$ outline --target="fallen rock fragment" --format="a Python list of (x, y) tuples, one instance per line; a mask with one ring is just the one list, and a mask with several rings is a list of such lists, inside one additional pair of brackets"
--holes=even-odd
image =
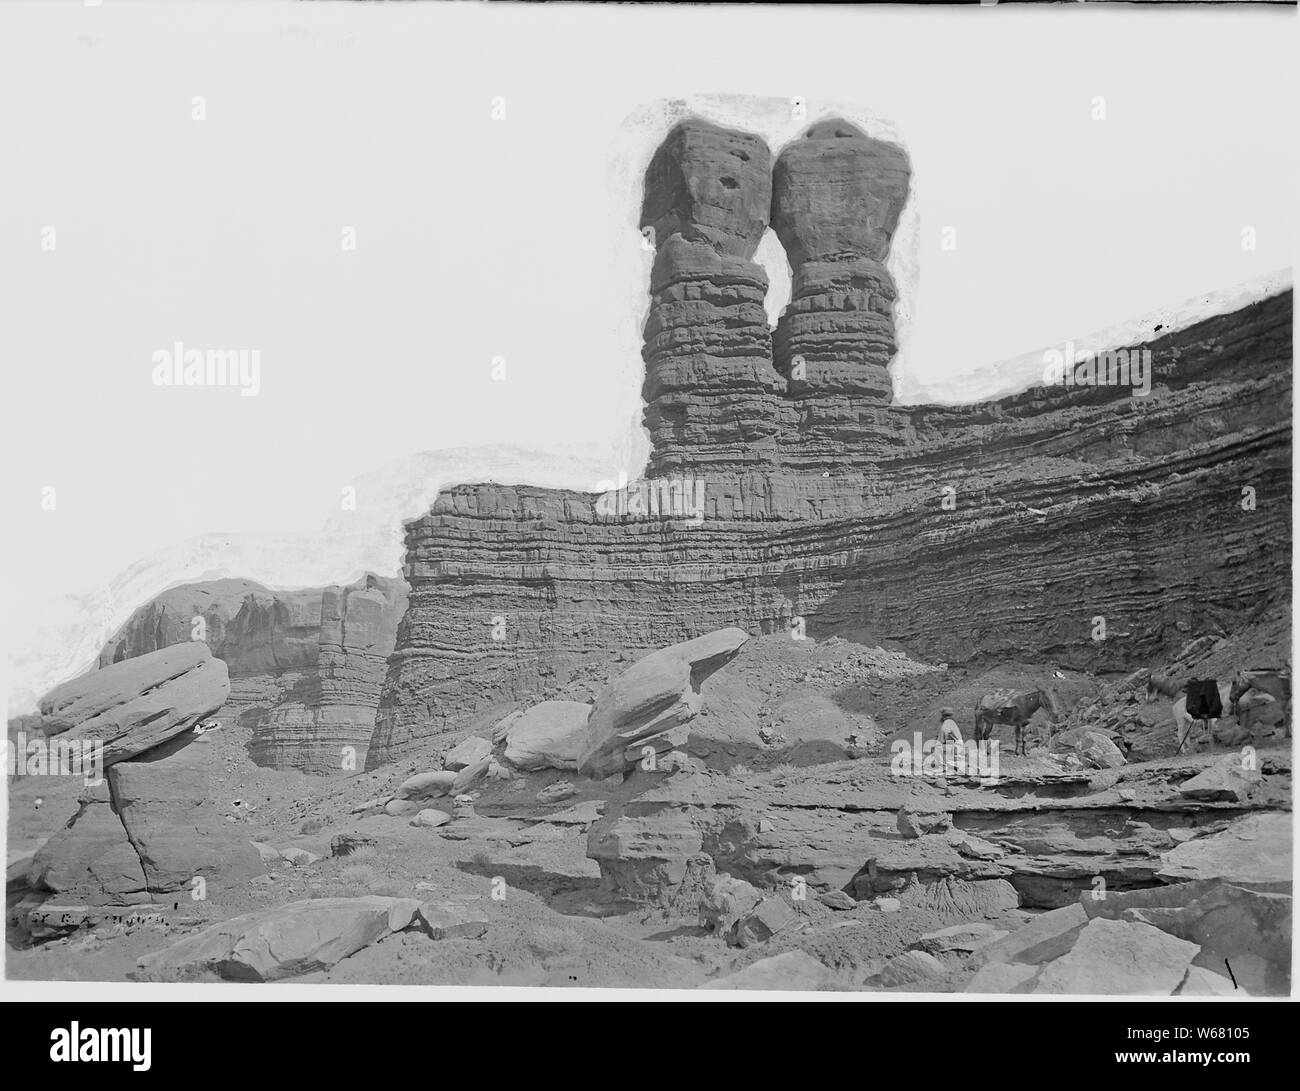
[(259, 913), (245, 915), (213, 925), (164, 949), (139, 958), (134, 978), (143, 981), (185, 981), (216, 977), (236, 981), (274, 981), (327, 969), (355, 952), (389, 934), (409, 928), (422, 908), (417, 900), (371, 896), (356, 898), (328, 898), (294, 902)]
[(836, 911), (849, 911), (857, 908), (859, 903), (844, 891), (840, 890), (821, 892), (816, 899), (821, 903)]
[(1089, 920), (1083, 906), (1076, 903), (1043, 913), (1009, 935), (980, 949), (975, 956), (976, 961), (984, 964), (1013, 963), (1037, 965), (1069, 952)]
[(577, 790), (569, 781), (560, 781), (547, 786), (535, 795), (536, 802), (542, 805), (548, 805), (563, 801), (577, 794)]
[(774, 935), (798, 921), (798, 914), (782, 897), (772, 896), (767, 898), (735, 924), (728, 935), (728, 942), (742, 948), (765, 942)]
[(482, 909), (452, 901), (426, 901), (419, 906), (419, 916), (434, 939), (480, 939), (485, 935), (490, 925), (490, 919), (487, 913)]
[(1077, 728), (1055, 736), (1052, 742), (1052, 749), (1055, 754), (1070, 753), (1076, 754), (1084, 766), (1099, 769), (1112, 769), (1122, 767), (1127, 763), (1123, 753), (1107, 735), (1095, 730), (1084, 728)]
[(492, 750), (492, 744), (490, 740), (474, 736), (470, 736), (445, 753), (443, 757), (444, 769), (455, 772), (459, 771), (489, 757)]
[(699, 924), (712, 934), (728, 935), (740, 920), (756, 908), (762, 900), (760, 892), (747, 882), (724, 873), (715, 876), (701, 898), (699, 905)]
[(451, 820), (451, 815), (441, 810), (427, 808), (419, 811), (409, 824), (414, 827), (433, 828), (444, 825)]

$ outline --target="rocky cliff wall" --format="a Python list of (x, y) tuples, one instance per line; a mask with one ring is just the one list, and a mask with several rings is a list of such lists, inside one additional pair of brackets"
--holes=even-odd
[[(428, 514), (406, 525), (408, 605), (389, 664), (368, 761), (371, 768), (431, 739), (454, 735), (504, 702), (541, 700), (607, 667), (615, 654), (643, 651), (725, 627), (808, 636), (849, 635), (953, 663), (1007, 657), (1094, 670), (1123, 669), (1170, 653), (1196, 633), (1229, 627), (1290, 581), (1292, 294), (1286, 293), (1125, 348), (1151, 365), (1151, 391), (1138, 397), (1133, 385), (1049, 385), (992, 403), (957, 407), (892, 405), (888, 366), (893, 353), (893, 286), (883, 262), (909, 185), (906, 154), (835, 120), (817, 124), (779, 155), (768, 183), (768, 151), (755, 137), (688, 120), (668, 135), (648, 167), (641, 221), (657, 244), (646, 338), (645, 422), (654, 444), (646, 480), (605, 496), (501, 485), (468, 485), (443, 491)], [(750, 258), (767, 225), (778, 233), (794, 270), (791, 302), (770, 337), (761, 306), (766, 280)]]
[(100, 655), (100, 667), (194, 639), (204, 639), (230, 670), (231, 691), (222, 714), (252, 729), (249, 754), (259, 765), (322, 774), (345, 772), (350, 747), (359, 769), (364, 763), (388, 656), (394, 649), (397, 623), (405, 608), (406, 589), (403, 581), (369, 575), (352, 585), (293, 591), (272, 591), (251, 581), (230, 579), (175, 587), (137, 610)]

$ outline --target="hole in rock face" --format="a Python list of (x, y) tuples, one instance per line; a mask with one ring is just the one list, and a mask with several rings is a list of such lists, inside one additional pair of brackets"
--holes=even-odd
[(789, 303), (791, 292), (791, 272), (785, 251), (774, 231), (769, 228), (764, 234), (752, 259), (765, 270), (769, 281), (769, 286), (764, 299), (764, 305), (769, 325), (774, 328), (779, 317)]
[(720, 178), (720, 183), (725, 189), (732, 190), (739, 188), (739, 183), (733, 178), (729, 176), (724, 176)]
[(747, 152), (740, 150), (733, 150), (731, 154), (732, 154), (737, 158), (744, 162), (748, 162), (751, 158)]

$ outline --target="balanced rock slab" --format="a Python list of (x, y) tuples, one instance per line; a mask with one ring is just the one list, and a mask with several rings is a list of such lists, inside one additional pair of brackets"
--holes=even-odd
[(183, 733), (221, 708), (231, 691), (226, 663), (213, 657), (206, 643), (190, 641), (106, 666), (58, 686), (42, 697), (39, 705), (44, 734), (70, 740), (101, 739), (104, 746), (104, 767), (133, 758)]
[(598, 696), (587, 726), (585, 747), (579, 760), (579, 769), (591, 776), (608, 776), (629, 768), (627, 751), (638, 752), (640, 747), (653, 744), (656, 750), (673, 748), (685, 740), (673, 732), (687, 724), (697, 713), (701, 705), (700, 686), (710, 675), (730, 661), (750, 638), (744, 630), (730, 627), (650, 653), (609, 684)]

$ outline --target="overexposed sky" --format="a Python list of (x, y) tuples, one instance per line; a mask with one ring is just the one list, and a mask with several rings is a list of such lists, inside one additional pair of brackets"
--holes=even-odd
[[(648, 265), (624, 183), (643, 168), (628, 124), (658, 100), (705, 94), (806, 100), (810, 121), (844, 103), (896, 130), (913, 160), (917, 268), (901, 389), (909, 400), (972, 396), (980, 368), (1293, 265), (1297, 23), (1293, 9), (754, 8), (312, 3), (105, 3), (0, 3), (0, 343), (4, 344), (6, 630), (11, 653), (54, 598), (97, 594), (133, 563), (205, 534), (309, 534), (339, 513), (341, 489), (419, 451), (503, 444), (545, 452), (563, 447), (616, 472), (642, 456), (640, 334)], [(261, 393), (153, 386), (152, 353), (179, 340), (194, 348), (258, 348)], [(493, 358), (505, 357), (506, 382), (492, 381)], [(356, 229), (356, 251), (340, 247), (344, 227)], [(941, 248), (943, 227), (955, 229), (956, 250)], [(53, 486), (58, 506), (44, 511), (41, 490)], [(1243, 228), (1253, 227), (1256, 249), (1242, 249)]]

